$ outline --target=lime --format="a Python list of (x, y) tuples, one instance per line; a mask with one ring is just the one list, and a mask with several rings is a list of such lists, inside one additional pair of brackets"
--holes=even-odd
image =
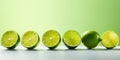
[(88, 31), (86, 31), (83, 35), (82, 39), (82, 43), (89, 49), (95, 48), (101, 40), (99, 35), (96, 31), (90, 30)]
[(25, 47), (29, 49), (32, 49), (36, 47), (40, 39), (38, 34), (36, 32), (32, 31), (28, 31), (25, 33), (24, 34), (22, 38), (21, 44)]
[(119, 38), (117, 34), (115, 32), (111, 31), (106, 31), (106, 33), (105, 31), (101, 37), (102, 41), (101, 40), (102, 45), (108, 49), (112, 49), (112, 48), (116, 47), (116, 46), (119, 42)]
[(70, 49), (74, 49), (75, 48), (80, 44), (81, 40), (81, 38), (78, 32), (74, 30), (69, 30), (65, 32), (63, 37), (63, 41), (65, 45), (66, 46)]
[(18, 44), (20, 40), (20, 38), (17, 32), (11, 30), (6, 32), (5, 32), (2, 37), (1, 42), (2, 46), (3, 46), (9, 49), (14, 49)]
[(44, 45), (50, 49), (52, 49), (56, 48), (59, 44), (61, 40), (60, 34), (56, 31), (54, 30), (49, 30), (47, 31), (43, 34), (42, 41)]

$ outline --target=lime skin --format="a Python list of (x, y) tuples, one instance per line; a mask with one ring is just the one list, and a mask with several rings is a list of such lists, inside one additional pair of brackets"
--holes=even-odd
[(93, 30), (88, 30), (90, 31), (86, 31), (83, 35), (82, 39), (82, 43), (89, 49), (92, 49), (96, 47), (99, 43), (101, 41), (100, 36), (97, 32)]

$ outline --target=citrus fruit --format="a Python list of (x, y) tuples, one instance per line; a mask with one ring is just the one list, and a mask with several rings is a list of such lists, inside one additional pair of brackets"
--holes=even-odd
[(50, 49), (52, 49), (56, 48), (59, 44), (61, 40), (60, 34), (55, 30), (49, 30), (47, 31), (43, 34), (42, 41), (44, 45)]
[(82, 43), (89, 49), (95, 48), (101, 40), (99, 35), (96, 31), (92, 30), (88, 30), (90, 31), (86, 31), (83, 35), (82, 39)]
[(115, 47), (119, 42), (119, 38), (117, 34), (113, 31), (106, 31), (106, 33), (105, 31), (101, 37), (102, 41), (101, 40), (102, 45), (108, 49), (111, 49)]
[(70, 49), (74, 49), (75, 48), (80, 44), (81, 40), (81, 38), (78, 32), (74, 30), (69, 30), (65, 32), (63, 37), (63, 41), (65, 45), (66, 46)]
[(24, 34), (22, 38), (21, 44), (26, 48), (28, 49), (32, 49), (36, 47), (40, 39), (38, 34), (36, 32), (32, 31), (28, 31), (25, 33)]
[(20, 40), (20, 38), (17, 32), (10, 30), (11, 31), (6, 31), (3, 35), (1, 39), (1, 42), (2, 46), (3, 46), (9, 49), (14, 49), (18, 44)]

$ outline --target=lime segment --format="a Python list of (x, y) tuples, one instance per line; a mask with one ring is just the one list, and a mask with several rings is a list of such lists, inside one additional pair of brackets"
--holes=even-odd
[(18, 36), (17, 32), (13, 31), (8, 31), (4, 33), (2, 37), (1, 42), (2, 46), (7, 47), (5, 48), (11, 49), (15, 48), (20, 40), (19, 38), (19, 34)]
[(51, 49), (53, 49), (57, 47), (61, 40), (60, 35), (57, 31), (53, 30), (49, 30), (43, 34), (43, 39), (42, 37), (43, 44), (47, 47)]
[(68, 30), (68, 31), (64, 33), (63, 40), (64, 44), (70, 49), (74, 49), (75, 48), (79, 45), (81, 41), (81, 37), (80, 37), (79, 33), (73, 30)]
[(39, 41), (39, 36), (36, 32), (32, 31), (28, 31), (23, 35), (22, 39), (21, 44), (25, 47), (29, 49), (31, 49), (35, 48)]

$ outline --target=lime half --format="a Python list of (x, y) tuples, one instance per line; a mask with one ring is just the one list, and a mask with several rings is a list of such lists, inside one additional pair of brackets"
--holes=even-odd
[(95, 48), (101, 40), (99, 35), (96, 31), (90, 30), (88, 31), (86, 31), (83, 35), (82, 39), (82, 43), (89, 49)]
[(80, 44), (81, 40), (81, 38), (78, 32), (73, 30), (69, 30), (65, 32), (63, 37), (63, 41), (66, 46), (70, 49), (74, 49), (75, 48)]
[(102, 41), (101, 40), (102, 45), (108, 49), (112, 49), (112, 48), (116, 47), (116, 46), (119, 42), (119, 38), (117, 34), (115, 32), (111, 31), (106, 31), (106, 33), (105, 31), (101, 37)]
[(50, 49), (52, 49), (56, 48), (59, 44), (61, 40), (60, 34), (56, 31), (54, 30), (49, 30), (43, 34), (42, 41), (44, 45)]
[(32, 49), (36, 47), (39, 41), (39, 36), (36, 32), (32, 31), (28, 31), (25, 33), (24, 34), (22, 38), (21, 44), (25, 47), (29, 49)]
[(9, 49), (14, 49), (18, 44), (20, 40), (19, 36), (17, 32), (10, 30), (12, 31), (8, 31), (3, 34), (1, 41), (2, 46), (3, 46)]

